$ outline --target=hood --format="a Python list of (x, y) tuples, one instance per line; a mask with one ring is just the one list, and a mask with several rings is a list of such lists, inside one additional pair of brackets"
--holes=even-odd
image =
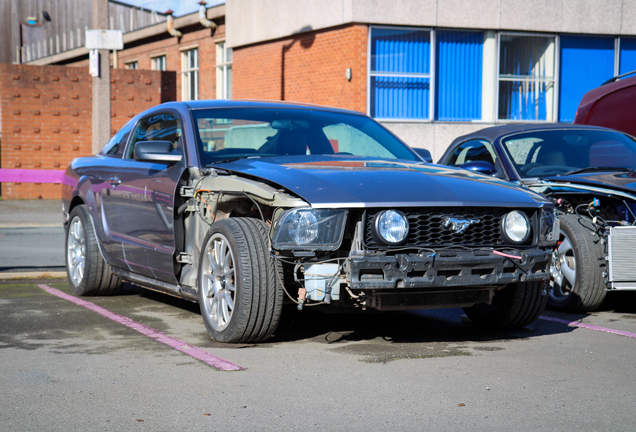
[(625, 172), (611, 173), (605, 172), (603, 173), (587, 173), (565, 176), (559, 176), (545, 177), (544, 180), (557, 183), (566, 182), (581, 185), (586, 185), (596, 187), (612, 189), (633, 194), (636, 199), (636, 172)]
[(359, 207), (465, 206), (538, 207), (550, 202), (538, 194), (519, 188), (501, 180), (459, 169), (410, 161), (383, 160), (374, 158), (309, 156), (292, 156), (251, 159), (242, 159), (213, 166), (241, 175), (246, 175), (277, 184), (302, 198), (316, 208)]

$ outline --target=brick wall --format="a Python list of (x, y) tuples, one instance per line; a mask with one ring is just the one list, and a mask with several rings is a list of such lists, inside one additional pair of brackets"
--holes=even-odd
[[(233, 57), (233, 82), (234, 99), (258, 99), (281, 100), (319, 104), (366, 112), (366, 100), (368, 27), (364, 25), (351, 25), (328, 30), (307, 33), (291, 38), (246, 47), (234, 50)], [(352, 80), (348, 82), (344, 74), (347, 68), (352, 68)]]
[[(0, 64), (0, 106), (2, 132), (0, 144), (1, 168), (38, 169), (65, 169), (73, 158), (91, 154), (92, 104), (92, 79), (85, 68), (72, 68), (61, 66), (36, 66)], [(113, 134), (135, 115), (148, 108), (175, 98), (175, 73), (139, 70), (111, 70), (111, 126)], [(2, 183), (1, 188), (2, 199), (32, 199), (36, 198), (55, 199), (60, 197), (61, 185), (29, 183)]]
[[(166, 70), (176, 72), (176, 100), (182, 100), (181, 88), (182, 52), (188, 49), (197, 48), (199, 61), (199, 86), (198, 91), (199, 99), (216, 99), (216, 44), (225, 38), (225, 23), (221, 18), (216, 20), (218, 27), (214, 29), (205, 29), (198, 24), (194, 26), (178, 29), (183, 32), (182, 38), (170, 37), (167, 33), (159, 39), (147, 41), (137, 46), (130, 47), (118, 52), (118, 58), (117, 65), (118, 69), (125, 69), (126, 63), (136, 61), (140, 70), (152, 70), (152, 57), (166, 55)], [(88, 67), (88, 59), (69, 64), (66, 66)], [(111, 53), (111, 65), (114, 60)]]

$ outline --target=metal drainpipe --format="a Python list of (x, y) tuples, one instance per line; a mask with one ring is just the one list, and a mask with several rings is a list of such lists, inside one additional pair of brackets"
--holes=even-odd
[(199, 19), (202, 26), (206, 28), (217, 28), (217, 24), (212, 21), (207, 19), (206, 8), (207, 3), (203, 0), (202, 0), (197, 3), (200, 5), (199, 14)]
[(182, 33), (174, 28), (174, 20), (172, 14), (175, 13), (171, 10), (169, 10), (164, 13), (167, 15), (167, 30), (170, 35), (178, 38), (182, 37)]

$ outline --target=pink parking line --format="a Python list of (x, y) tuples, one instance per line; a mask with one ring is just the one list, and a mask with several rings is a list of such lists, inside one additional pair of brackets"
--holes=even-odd
[(27, 169), (4, 169), (0, 169), (0, 182), (33, 183), (62, 183), (65, 170), (49, 170)]
[(51, 294), (86, 308), (103, 316), (111, 320), (133, 329), (140, 333), (186, 354), (220, 370), (226, 371), (241, 370), (245, 368), (223, 359), (207, 352), (193, 345), (167, 335), (152, 328), (121, 315), (116, 314), (106, 309), (88, 301), (69, 295), (61, 291), (44, 284), (37, 286)]
[(549, 321), (565, 324), (572, 327), (577, 327), (584, 328), (597, 331), (610, 333), (628, 337), (636, 339), (636, 334), (630, 332), (618, 330), (597, 326), (587, 324), (583, 323), (545, 316), (540, 316), (539, 318), (544, 320)]

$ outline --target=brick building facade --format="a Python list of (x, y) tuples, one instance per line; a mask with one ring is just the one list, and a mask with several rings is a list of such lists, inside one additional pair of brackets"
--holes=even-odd
[[(92, 79), (85, 68), (72, 68), (60, 66), (35, 66), (0, 64), (0, 105), (2, 132), (0, 147), (1, 168), (64, 170), (73, 158), (91, 153)], [(138, 113), (159, 103), (175, 100), (176, 86), (175, 73), (144, 70), (122, 70), (111, 70), (111, 125), (113, 133)], [(1, 196), (5, 199), (31, 199), (35, 198), (58, 199), (62, 189), (56, 184), (20, 183), (5, 183), (1, 187)]]
[[(310, 103), (337, 107), (366, 112), (366, 87), (368, 26), (356, 25), (349, 25), (331, 29), (304, 33), (279, 40), (245, 47), (234, 51), (233, 69), (234, 73), (234, 97), (238, 99), (257, 99), (280, 100)], [(350, 81), (347, 75), (347, 69), (351, 70)]]

